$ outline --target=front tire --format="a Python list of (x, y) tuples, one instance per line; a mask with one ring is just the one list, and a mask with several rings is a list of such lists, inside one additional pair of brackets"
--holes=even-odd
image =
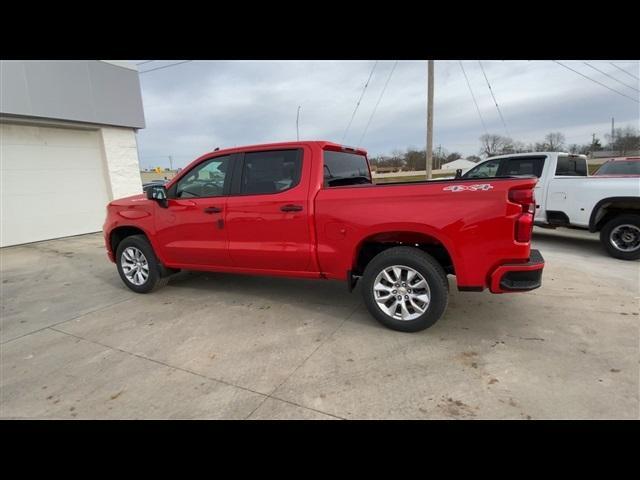
[(161, 276), (162, 267), (148, 241), (144, 235), (132, 235), (122, 240), (118, 245), (116, 252), (116, 263), (118, 271), (122, 280), (127, 287), (137, 293), (148, 293), (166, 284), (169, 278)]
[(616, 217), (608, 221), (603, 227), (600, 233), (600, 240), (607, 251), (612, 257), (625, 260), (636, 260), (640, 258), (640, 215), (628, 214), (624, 214)]
[(374, 318), (387, 327), (398, 331), (415, 332), (423, 330), (433, 325), (443, 315), (448, 303), (448, 284), (446, 275), (441, 265), (432, 257), (419, 249), (410, 247), (394, 247), (380, 253), (370, 261), (364, 272), (361, 285), (365, 304)]

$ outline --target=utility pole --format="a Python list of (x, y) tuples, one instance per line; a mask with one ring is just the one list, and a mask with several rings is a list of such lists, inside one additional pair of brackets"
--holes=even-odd
[(296, 123), (297, 140), (299, 141), (299, 115), (301, 107), (302, 106), (298, 106), (297, 112)]
[(611, 147), (613, 150), (614, 140), (614, 119), (612, 116), (611, 123), (611, 137), (610, 144), (611, 142)]
[(173, 161), (172, 156), (168, 156), (170, 165), (170, 171), (173, 171)]
[(428, 74), (427, 97), (427, 133), (426, 156), (426, 179), (432, 179), (432, 170), (433, 154), (432, 150), (433, 142), (433, 105), (434, 83), (434, 60), (428, 60)]

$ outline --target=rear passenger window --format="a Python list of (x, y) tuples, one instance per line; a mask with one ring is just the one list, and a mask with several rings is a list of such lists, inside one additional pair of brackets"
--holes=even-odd
[(241, 183), (241, 194), (268, 194), (281, 192), (292, 188), (298, 184), (300, 180), (302, 161), (302, 150), (282, 150), (278, 151), (254, 152), (245, 154)]
[(344, 186), (362, 184), (371, 184), (372, 182), (367, 160), (364, 155), (354, 153), (326, 150), (324, 153), (324, 163), (323, 167), (324, 173), (324, 187)]
[(508, 159), (505, 163), (504, 172), (502, 172), (501, 176), (523, 175), (534, 175), (539, 178), (541, 176), (543, 169), (545, 157), (526, 157), (524, 158), (516, 158)]
[(557, 161), (556, 176), (587, 176), (587, 163), (585, 159), (580, 157), (575, 157), (559, 156)]

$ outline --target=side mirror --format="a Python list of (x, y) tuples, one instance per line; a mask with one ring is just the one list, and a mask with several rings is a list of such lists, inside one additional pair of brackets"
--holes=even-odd
[(165, 208), (168, 206), (167, 201), (167, 193), (165, 187), (161, 185), (156, 185), (158, 186), (153, 186), (147, 190), (146, 195), (147, 193), (147, 199), (154, 200), (158, 201), (159, 205)]
[(462, 169), (456, 169), (456, 173), (455, 178), (457, 179), (462, 178)]

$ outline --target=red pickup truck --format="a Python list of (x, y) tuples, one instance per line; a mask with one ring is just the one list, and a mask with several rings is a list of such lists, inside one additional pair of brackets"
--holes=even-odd
[(540, 287), (544, 262), (539, 252), (530, 248), (534, 209), (535, 177), (509, 177), (485, 179), (456, 179), (374, 185), (365, 151), (323, 141), (302, 141), (234, 148), (207, 153), (186, 166), (169, 184), (154, 186), (144, 194), (110, 201), (103, 232), (109, 259), (114, 262), (125, 285), (135, 292), (146, 293), (165, 283), (170, 275), (180, 269), (337, 280), (346, 281), (350, 291), (359, 279), (366, 306), (375, 318), (392, 329), (416, 332), (432, 325), (444, 314), (448, 300), (448, 274), (455, 276), (460, 291), (522, 292)]

